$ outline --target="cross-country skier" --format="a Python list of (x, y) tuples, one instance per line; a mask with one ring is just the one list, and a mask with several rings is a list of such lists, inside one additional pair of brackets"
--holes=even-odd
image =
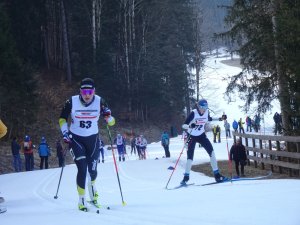
[(125, 139), (121, 134), (117, 134), (117, 136), (114, 140), (115, 145), (116, 144), (118, 152), (119, 160), (120, 162), (121, 160), (125, 161), (126, 147), (126, 143)]
[[(194, 154), (195, 146), (197, 142), (206, 150), (210, 157), (210, 162), (215, 178), (216, 182), (221, 182), (228, 178), (222, 176), (219, 172), (217, 162), (213, 148), (211, 143), (207, 137), (205, 133), (206, 129), (208, 132), (208, 124), (206, 127), (205, 124), (213, 119), (209, 115), (208, 108), (208, 104), (205, 99), (201, 99), (196, 105), (196, 108), (192, 110), (192, 111), (187, 118), (182, 126), (182, 128), (187, 130), (189, 138), (188, 137), (187, 143), (188, 147), (187, 152), (187, 159), (185, 171), (183, 180), (180, 182), (184, 186), (189, 179), (190, 172), (192, 165)], [(222, 120), (221, 118), (218, 120)]]
[[(98, 193), (96, 189), (95, 183), (97, 175), (97, 164), (99, 157), (99, 137), (98, 135), (99, 131), (98, 124), (99, 116), (103, 116), (108, 125), (112, 127), (115, 123), (115, 119), (111, 115), (111, 111), (101, 97), (95, 94), (95, 87), (94, 82), (91, 78), (86, 78), (81, 81), (80, 90), (80, 94), (73, 96), (67, 100), (62, 110), (59, 121), (60, 126), (64, 141), (70, 145), (70, 152), (76, 165), (78, 170), (77, 175), (77, 189), (79, 197), (78, 208), (83, 211), (87, 211), (85, 196), (85, 187), (87, 171), (89, 172), (88, 187), (91, 202), (96, 206), (100, 207), (98, 200)], [(70, 114), (71, 116), (71, 124), (69, 129), (68, 127), (67, 120)]]

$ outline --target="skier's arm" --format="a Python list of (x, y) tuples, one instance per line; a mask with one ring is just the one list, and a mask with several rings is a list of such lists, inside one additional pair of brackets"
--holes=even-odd
[(192, 111), (186, 119), (183, 125), (182, 126), (183, 129), (187, 129), (193, 126), (193, 124), (190, 124), (191, 122), (194, 118), (194, 112)]
[(105, 120), (109, 126), (113, 126), (115, 124), (115, 120), (113, 116), (111, 116), (111, 110), (109, 109), (107, 104), (103, 98), (101, 98), (100, 107), (100, 115), (104, 117)]
[(59, 123), (62, 134), (68, 133), (68, 126), (67, 122), (70, 112), (71, 114), (72, 106), (72, 98), (71, 98), (66, 101), (61, 113), (59, 120)]

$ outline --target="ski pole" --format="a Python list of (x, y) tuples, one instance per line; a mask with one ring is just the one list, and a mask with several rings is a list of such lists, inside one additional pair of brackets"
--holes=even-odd
[(173, 170), (170, 176), (165, 188), (167, 189), (169, 183), (172, 177), (174, 172), (175, 172), (177, 165), (181, 157), (181, 155), (182, 155), (187, 143), (188, 143), (190, 136), (190, 134), (189, 134), (186, 140), (188, 141), (184, 142), (184, 145), (176, 162)]
[(122, 190), (119, 176), (118, 169), (115, 157), (114, 151), (113, 144), (111, 136), (110, 130), (107, 124), (106, 126), (108, 133), (108, 135), (110, 140), (112, 151), (113, 159), (114, 163), (117, 176), (119, 188), (121, 196), (122, 201), (122, 205), (125, 206), (126, 204), (123, 198)]
[(228, 142), (227, 135), (226, 136), (226, 142), (228, 157), (228, 168), (231, 180), (232, 183), (232, 161), (230, 159), (230, 154), (228, 146)]
[(58, 197), (58, 193), (62, 177), (63, 172), (65, 165), (65, 158), (67, 150), (69, 147), (70, 146), (67, 146), (64, 151), (64, 156), (63, 154), (64, 159), (61, 171), (59, 180), (57, 188), (56, 195), (55, 194), (54, 199), (57, 199)]

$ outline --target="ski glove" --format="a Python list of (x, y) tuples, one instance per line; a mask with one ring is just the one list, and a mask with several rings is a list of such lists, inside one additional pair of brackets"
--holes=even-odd
[(111, 110), (109, 108), (105, 107), (104, 106), (102, 113), (103, 117), (109, 117), (111, 114)]
[(195, 128), (196, 126), (196, 124), (194, 123), (192, 123), (188, 126), (191, 128)]
[(191, 128), (195, 128), (196, 126), (196, 124), (194, 123), (189, 124), (191, 125), (185, 124), (184, 125), (183, 123), (182, 128), (187, 130), (187, 129)]
[(69, 135), (67, 131), (66, 130), (63, 134), (63, 139), (65, 143), (70, 144), (72, 142), (71, 137), (72, 139), (72, 135)]

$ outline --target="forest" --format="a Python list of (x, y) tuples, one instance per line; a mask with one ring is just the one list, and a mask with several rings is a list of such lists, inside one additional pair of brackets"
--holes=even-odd
[[(106, 99), (118, 120), (139, 123), (150, 122), (171, 124), (185, 116), (183, 110), (189, 111), (201, 95), (198, 88), (199, 78), (205, 58), (202, 53), (223, 46), (240, 55), (243, 72), (231, 78), (227, 91), (227, 95), (237, 89), (245, 100), (245, 110), (255, 101), (259, 103), (258, 111), (265, 112), (271, 107), (270, 103), (272, 99), (279, 99), (282, 107), (283, 121), (286, 133), (293, 135), (299, 126), (299, 81), (299, 45), (300, 29), (298, 0), (255, 0), (251, 1), (241, 0), (217, 0), (213, 1), (197, 0), (24, 0), (0, 0), (0, 116), (9, 128), (9, 136), (22, 135), (33, 129), (58, 129), (57, 121), (62, 106), (66, 98), (77, 93), (80, 80), (86, 77), (92, 77), (96, 83), (96, 93)], [(191, 73), (193, 68), (197, 74)]]

